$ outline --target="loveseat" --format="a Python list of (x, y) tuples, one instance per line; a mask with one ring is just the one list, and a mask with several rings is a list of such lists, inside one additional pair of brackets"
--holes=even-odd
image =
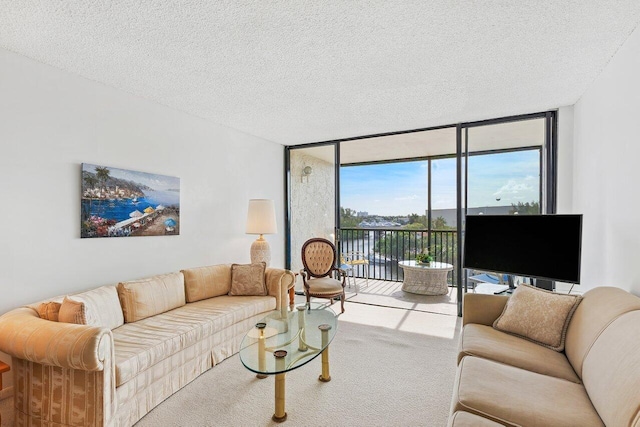
[[(192, 269), (102, 287), (70, 296), (54, 298), (10, 311), (0, 317), (0, 351), (11, 355), (14, 380), (15, 422), (17, 426), (131, 426), (164, 400), (211, 367), (237, 352), (244, 334), (267, 312), (274, 310), (287, 311), (287, 288), (293, 283), (294, 275), (286, 270), (262, 267), (259, 272), (264, 292), (246, 296), (243, 282), (256, 279), (256, 274), (235, 265), (226, 264)], [(61, 320), (70, 303), (79, 304), (82, 309), (74, 313), (84, 318), (85, 325), (42, 319), (53, 305), (60, 308), (56, 315)]]
[[(618, 288), (600, 287), (587, 291), (568, 321), (568, 325), (564, 330), (564, 351), (556, 351), (524, 338), (500, 331), (492, 326), (504, 310), (509, 297), (468, 293), (463, 300), (463, 327), (459, 346), (457, 371), (449, 421), (450, 426), (591, 426), (640, 426), (640, 298)], [(538, 306), (540, 312), (546, 309)]]

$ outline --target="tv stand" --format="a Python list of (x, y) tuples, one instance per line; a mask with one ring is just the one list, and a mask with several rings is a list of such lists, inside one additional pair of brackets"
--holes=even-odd
[(513, 275), (507, 275), (508, 281), (508, 286), (506, 289), (499, 291), (493, 293), (496, 295), (505, 294), (511, 294), (515, 290), (515, 286), (514, 279)]
[(535, 279), (535, 286), (538, 288), (550, 291), (555, 291), (555, 282), (550, 280), (540, 279)]

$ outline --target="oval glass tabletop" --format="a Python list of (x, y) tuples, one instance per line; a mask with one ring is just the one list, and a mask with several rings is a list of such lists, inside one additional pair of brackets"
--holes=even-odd
[(330, 343), (336, 334), (337, 326), (337, 320), (335, 312), (327, 306), (317, 303), (311, 303), (310, 309), (305, 305), (298, 306), (294, 311), (286, 313), (285, 318), (280, 311), (271, 312), (246, 334), (242, 341), (240, 349), (240, 359), (246, 368), (258, 374), (271, 375), (293, 370), (315, 359)]

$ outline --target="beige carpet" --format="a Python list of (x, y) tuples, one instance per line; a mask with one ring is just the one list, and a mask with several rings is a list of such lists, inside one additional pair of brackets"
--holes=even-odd
[(413, 294), (402, 291), (402, 282), (375, 280), (369, 280), (369, 286), (363, 287), (366, 282), (362, 279), (358, 279), (358, 283), (361, 285), (357, 296), (354, 292), (356, 287), (347, 288), (347, 300), (351, 302), (412, 310), (451, 315), (453, 316), (457, 315), (457, 290), (450, 287), (447, 295), (431, 296)]
[[(287, 375), (287, 426), (446, 426), (454, 379), (458, 324), (457, 317), (347, 303), (345, 314), (340, 317), (337, 335), (330, 348), (332, 382), (322, 383), (317, 380), (321, 368), (319, 358)], [(272, 377), (260, 381), (244, 368), (236, 355), (213, 368), (161, 404), (138, 423), (137, 427), (178, 426), (257, 426), (278, 425), (272, 421), (274, 384)]]
[[(321, 367), (319, 358), (300, 368), (287, 374), (287, 426), (446, 426), (455, 373), (455, 359), (459, 327), (458, 317), (393, 308), (388, 308), (346, 302), (346, 312), (339, 317), (338, 332), (330, 348), (332, 382), (322, 383), (317, 380)], [(279, 425), (270, 420), (274, 409), (274, 377), (260, 380), (243, 367), (236, 354), (205, 373), (157, 407), (138, 423), (136, 427), (179, 426), (262, 426)], [(0, 404), (3, 411), (2, 427), (12, 425), (9, 398)], [(339, 304), (334, 304), (334, 309), (339, 311)]]

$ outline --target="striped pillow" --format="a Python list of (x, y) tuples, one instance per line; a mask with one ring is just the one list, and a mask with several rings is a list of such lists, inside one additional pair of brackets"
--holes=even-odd
[(186, 305), (185, 296), (184, 278), (182, 272), (154, 276), (149, 278), (134, 281), (122, 282), (118, 284), (117, 289), (124, 317), (126, 323), (130, 323)]
[(72, 295), (68, 298), (84, 303), (87, 314), (87, 319), (91, 325), (114, 329), (124, 324), (124, 318), (117, 291), (115, 286), (105, 286), (81, 293)]
[(205, 299), (228, 294), (231, 287), (231, 264), (221, 264), (219, 265), (208, 266), (181, 270), (184, 275), (186, 298), (186, 302), (193, 302)]
[(60, 308), (58, 319), (59, 322), (65, 323), (69, 323), (85, 325), (93, 323), (88, 320), (85, 304), (83, 302), (75, 301), (71, 299), (65, 298)]

